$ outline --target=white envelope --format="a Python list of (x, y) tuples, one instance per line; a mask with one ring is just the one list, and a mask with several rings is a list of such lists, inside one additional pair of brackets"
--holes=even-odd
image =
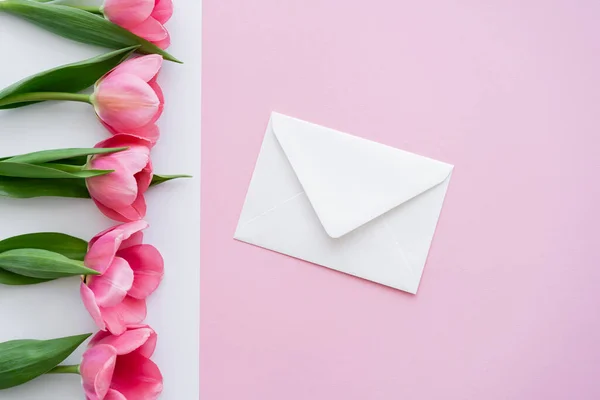
[(417, 291), (453, 168), (448, 164), (277, 113), (272, 113), (235, 234), (235, 239), (411, 293)]

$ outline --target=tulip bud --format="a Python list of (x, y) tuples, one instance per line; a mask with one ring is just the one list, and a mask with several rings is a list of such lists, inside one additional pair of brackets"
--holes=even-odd
[[(100, 120), (112, 134), (126, 133), (144, 138), (155, 144), (159, 138), (159, 130), (156, 123), (162, 113), (164, 105), (164, 96), (156, 79), (164, 59), (157, 55), (148, 55), (122, 62), (137, 48), (131, 47), (80, 62), (55, 68), (24, 79), (0, 91), (0, 109), (23, 107), (37, 102), (53, 100), (82, 102), (92, 104)], [(95, 92), (91, 95), (77, 93), (93, 85)]]
[(148, 55), (126, 61), (116, 67), (97, 82), (91, 100), (98, 116), (103, 123), (113, 134), (124, 133), (142, 137), (148, 140), (153, 144), (158, 140), (159, 133), (155, 123), (161, 115), (164, 107), (164, 97), (161, 89), (156, 80), (158, 74), (162, 65), (162, 58), (156, 55)]

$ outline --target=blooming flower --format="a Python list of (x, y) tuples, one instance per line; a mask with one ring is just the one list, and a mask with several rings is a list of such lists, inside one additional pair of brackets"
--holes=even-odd
[(164, 263), (161, 255), (155, 247), (143, 243), (143, 236), (142, 231), (148, 227), (147, 221), (136, 221), (111, 228), (99, 234), (90, 241), (88, 251), (83, 263), (89, 268), (97, 271), (102, 275), (96, 276), (86, 276), (81, 284), (80, 291), (84, 305), (93, 318), (100, 330), (107, 330), (116, 335), (120, 335), (126, 331), (127, 327), (141, 323), (146, 318), (146, 298), (158, 288), (164, 273)]
[(162, 49), (166, 49), (170, 44), (170, 37), (168, 32), (164, 25), (172, 16), (173, 12), (173, 5), (172, 0), (106, 0), (102, 8), (105, 17), (112, 22), (153, 43)]
[(160, 55), (147, 55), (123, 62), (99, 80), (95, 85), (95, 89), (90, 100), (95, 109), (98, 116), (105, 126), (113, 133), (124, 133), (136, 135), (147, 139), (154, 143), (158, 140), (159, 132), (155, 123), (162, 113), (164, 105), (164, 97), (161, 89), (155, 80), (164, 60)]
[(106, 332), (100, 332), (93, 337), (80, 365), (80, 372), (87, 400), (156, 400), (163, 390), (163, 377), (157, 365), (150, 360), (156, 346), (157, 336), (153, 329), (145, 325), (131, 326), (119, 336), (112, 335)]
[(96, 145), (95, 148), (109, 148), (128, 147), (128, 149), (120, 152), (93, 156), (87, 165), (90, 169), (113, 170), (114, 172), (105, 175), (92, 177), (86, 180), (87, 187), (90, 195), (98, 207), (107, 217), (120, 222), (127, 222), (139, 220), (145, 217), (146, 211), (146, 205), (144, 195), (151, 183), (153, 175), (153, 170), (150, 156), (151, 142), (143, 138), (131, 135), (118, 134)]

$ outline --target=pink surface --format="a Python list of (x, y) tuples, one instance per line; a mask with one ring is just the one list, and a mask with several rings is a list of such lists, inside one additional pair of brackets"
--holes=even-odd
[[(461, 399), (509, 400), (566, 399), (589, 400), (600, 398), (600, 268), (598, 263), (600, 106), (600, 2), (593, 0), (535, 1), (279, 0), (204, 0), (203, 161), (201, 392), (201, 400), (324, 400)], [(456, 166), (419, 293), (414, 296), (232, 240), (271, 109), (451, 163)]]

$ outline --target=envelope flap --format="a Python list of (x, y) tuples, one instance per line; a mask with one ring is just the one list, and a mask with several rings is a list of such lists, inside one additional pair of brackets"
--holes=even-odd
[(271, 127), (325, 230), (330, 237), (338, 238), (344, 235), (441, 183), (448, 177), (452, 170), (452, 165), (441, 162), (321, 126), (276, 113), (271, 115)]

